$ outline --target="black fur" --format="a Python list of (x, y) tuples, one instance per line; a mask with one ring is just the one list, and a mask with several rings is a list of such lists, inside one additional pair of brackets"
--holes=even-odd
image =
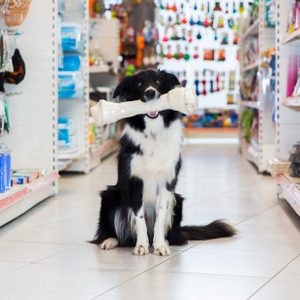
[[(130, 225), (127, 219), (128, 211), (132, 210), (135, 216), (142, 204), (143, 186), (143, 181), (136, 177), (131, 176), (130, 165), (133, 155), (144, 155), (139, 145), (135, 145), (127, 135), (123, 135), (120, 141), (120, 151), (118, 157), (118, 180), (115, 186), (109, 186), (105, 191), (101, 192), (102, 203), (100, 213), (98, 227), (95, 237), (92, 243), (99, 244), (108, 238), (117, 238), (120, 246), (135, 246), (136, 236), (130, 230)], [(200, 240), (231, 236), (235, 234), (234, 228), (228, 224), (219, 220), (211, 223), (205, 226), (181, 226), (183, 204), (184, 198), (180, 195), (175, 193), (178, 177), (181, 167), (181, 156), (175, 166), (175, 178), (170, 182), (166, 182), (166, 189), (174, 193), (176, 201), (175, 200), (173, 222), (167, 234), (167, 239), (171, 245), (181, 245), (185, 243), (189, 240)], [(117, 97), (124, 101), (131, 101), (139, 99), (143, 101), (150, 101), (145, 98), (145, 91), (149, 85), (155, 88), (160, 94), (164, 94), (179, 85), (178, 79), (173, 75), (164, 71), (157, 71), (149, 70), (141, 72), (137, 75), (125, 78), (117, 87), (114, 93), (114, 98)], [(135, 130), (142, 132), (145, 128), (145, 115), (139, 115), (125, 120), (126, 123)], [(180, 117), (179, 113), (171, 110), (167, 110), (159, 113), (163, 118), (164, 126), (167, 127)], [(118, 237), (115, 228), (114, 217), (116, 213), (120, 214), (126, 224), (122, 238)], [(153, 234), (148, 231), (149, 240), (152, 244)], [(146, 223), (149, 216), (145, 215)]]

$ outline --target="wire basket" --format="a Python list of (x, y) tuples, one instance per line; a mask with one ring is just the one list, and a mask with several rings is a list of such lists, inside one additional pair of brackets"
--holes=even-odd
[(4, 16), (5, 24), (10, 27), (15, 26), (21, 25), (26, 17), (28, 13), (30, 6), (31, 0), (8, 0), (9, 7), (7, 11)]

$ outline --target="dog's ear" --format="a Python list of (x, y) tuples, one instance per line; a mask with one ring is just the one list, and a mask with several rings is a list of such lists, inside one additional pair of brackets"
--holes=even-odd
[(114, 98), (119, 97), (122, 99), (126, 99), (130, 91), (130, 88), (132, 84), (133, 80), (133, 76), (130, 76), (126, 77), (119, 83), (114, 92), (113, 97)]
[(180, 85), (180, 83), (178, 79), (174, 74), (170, 73), (167, 72), (163, 70), (158, 70), (159, 74), (168, 85), (170, 89), (176, 88), (175, 87)]

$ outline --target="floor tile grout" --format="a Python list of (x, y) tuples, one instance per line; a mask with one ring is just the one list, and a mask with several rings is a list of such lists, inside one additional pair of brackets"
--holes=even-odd
[(247, 298), (247, 300), (251, 299), (251, 298), (266, 286), (274, 279), (288, 266), (299, 257), (300, 257), (300, 253), (299, 253), (292, 259), (283, 267), (275, 274), (266, 282), (258, 289), (252, 294)]
[[(168, 258), (162, 262), (156, 265), (151, 267), (148, 269), (144, 271), (143, 271), (127, 280), (126, 280), (119, 284), (111, 288), (110, 288), (103, 292), (99, 294), (93, 298), (91, 299), (95, 299), (100, 296), (105, 294), (114, 289), (119, 287), (128, 282), (138, 277), (143, 274), (148, 272), (165, 263), (171, 260), (185, 252), (195, 247), (197, 245), (194, 245), (190, 247), (181, 251), (177, 254), (173, 256)], [(152, 254), (151, 254), (149, 255), (154, 255)]]

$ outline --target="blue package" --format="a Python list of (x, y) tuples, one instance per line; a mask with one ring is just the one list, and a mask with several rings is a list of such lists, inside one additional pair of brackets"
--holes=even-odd
[(80, 96), (80, 88), (82, 84), (79, 74), (76, 72), (59, 72), (58, 81), (59, 94), (59, 98), (62, 99), (70, 99), (79, 98)]
[(71, 54), (73, 55), (69, 54), (71, 55), (64, 55), (63, 59), (63, 63), (61, 67), (60, 66), (59, 71), (77, 71), (80, 69), (81, 63), (81, 59), (79, 55)]
[(2, 152), (0, 155), (0, 193), (4, 193), (6, 191), (6, 187), (5, 172), (5, 156)]
[(6, 170), (5, 171), (5, 185), (6, 189), (9, 189), (10, 185), (11, 175), (11, 157), (10, 152), (8, 149), (5, 154), (5, 166)]
[(61, 26), (61, 32), (62, 42), (61, 42), (63, 50), (67, 52), (70, 51), (80, 51), (81, 45), (80, 46), (81, 36), (81, 29), (79, 25), (75, 23), (62, 23)]

